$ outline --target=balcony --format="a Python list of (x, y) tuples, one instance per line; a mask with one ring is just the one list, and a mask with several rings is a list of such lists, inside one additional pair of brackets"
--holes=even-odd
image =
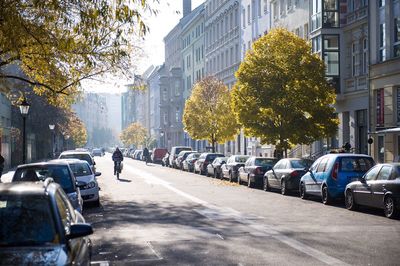
[(347, 20), (347, 24), (350, 24), (359, 20), (361, 20), (365, 18), (367, 18), (368, 12), (368, 6), (366, 6), (351, 12), (349, 12), (346, 18)]
[(368, 89), (367, 84), (367, 76), (360, 76), (358, 77), (353, 77), (345, 80), (345, 86), (344, 93), (349, 93), (358, 91), (367, 90)]

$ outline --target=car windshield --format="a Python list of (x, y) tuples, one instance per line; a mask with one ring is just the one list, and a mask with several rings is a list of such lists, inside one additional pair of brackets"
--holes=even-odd
[(235, 162), (245, 163), (249, 157), (247, 156), (239, 156), (235, 157)]
[(90, 155), (88, 154), (70, 153), (72, 154), (62, 154), (60, 157), (60, 159), (75, 159), (84, 160), (88, 162), (90, 166), (91, 165), (93, 164), (92, 159)]
[(178, 154), (182, 151), (189, 151), (192, 149), (190, 148), (176, 148), (176, 149), (175, 153)]
[(257, 158), (255, 161), (255, 165), (258, 166), (273, 166), (277, 161), (276, 159), (262, 158)]
[(85, 176), (91, 175), (92, 173), (88, 164), (84, 163), (73, 163), (69, 165), (72, 171), (76, 177)]
[(50, 210), (51, 210), (48, 198), (43, 195), (28, 195), (21, 194), (17, 195), (0, 195), (0, 247), (15, 246), (31, 246), (47, 244), (53, 244), (58, 243), (58, 239)]
[(291, 167), (294, 168), (309, 168), (312, 164), (313, 162), (310, 160), (291, 160), (290, 163), (291, 163)]
[(23, 168), (21, 168), (16, 171), (12, 181), (14, 182), (23, 181), (43, 181), (49, 177), (53, 178), (56, 183), (60, 184), (60, 185), (66, 193), (71, 193), (76, 191), (74, 187), (72, 178), (69, 171), (68, 166), (64, 165), (41, 165), (39, 166), (34, 166)]
[(349, 172), (365, 172), (369, 170), (374, 164), (373, 160), (371, 158), (359, 157), (341, 157), (340, 171)]

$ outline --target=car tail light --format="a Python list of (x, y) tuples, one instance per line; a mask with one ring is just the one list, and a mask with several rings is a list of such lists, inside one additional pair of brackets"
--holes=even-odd
[(294, 171), (289, 175), (292, 177), (298, 177), (299, 176), (299, 172), (298, 171)]
[(336, 162), (333, 168), (331, 176), (334, 180), (337, 180), (339, 167), (339, 163), (337, 162)]

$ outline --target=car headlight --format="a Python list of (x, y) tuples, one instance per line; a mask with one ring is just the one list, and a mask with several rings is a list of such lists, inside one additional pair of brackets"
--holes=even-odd
[(96, 183), (93, 181), (92, 181), (88, 183), (84, 186), (84, 189), (90, 189), (96, 187)]

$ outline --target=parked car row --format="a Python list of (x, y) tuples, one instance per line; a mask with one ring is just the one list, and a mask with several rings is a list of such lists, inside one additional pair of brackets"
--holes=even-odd
[[(60, 155), (58, 159), (46, 162), (26, 164), (18, 166), (12, 178), (11, 183), (0, 183), (0, 222), (2, 229), (0, 233), (0, 265), (39, 265), (91, 265), (92, 244), (88, 236), (93, 233), (92, 225), (86, 223), (82, 214), (83, 202), (91, 202), (97, 206), (100, 204), (99, 189), (96, 177), (102, 174), (94, 171), (94, 161), (89, 151), (68, 151)], [(17, 246), (18, 252), (14, 252)]]
[(162, 160), (162, 165), (191, 172), (244, 184), (251, 188), (257, 186), (261, 187), (266, 191), (278, 191), (283, 195), (290, 193), (297, 193), (303, 199), (310, 197), (319, 197), (323, 204), (330, 204), (338, 200), (344, 200), (346, 208), (350, 210), (356, 210), (360, 205), (383, 209), (386, 216), (390, 218), (398, 216), (400, 209), (400, 163), (384, 164), (375, 165), (373, 158), (365, 154), (334, 153), (325, 155), (314, 161), (309, 159), (299, 158), (288, 158), (280, 159), (241, 155), (234, 155), (227, 157), (220, 153), (216, 153), (192, 151), (190, 147), (179, 146), (172, 148), (171, 153), (167, 153)]

